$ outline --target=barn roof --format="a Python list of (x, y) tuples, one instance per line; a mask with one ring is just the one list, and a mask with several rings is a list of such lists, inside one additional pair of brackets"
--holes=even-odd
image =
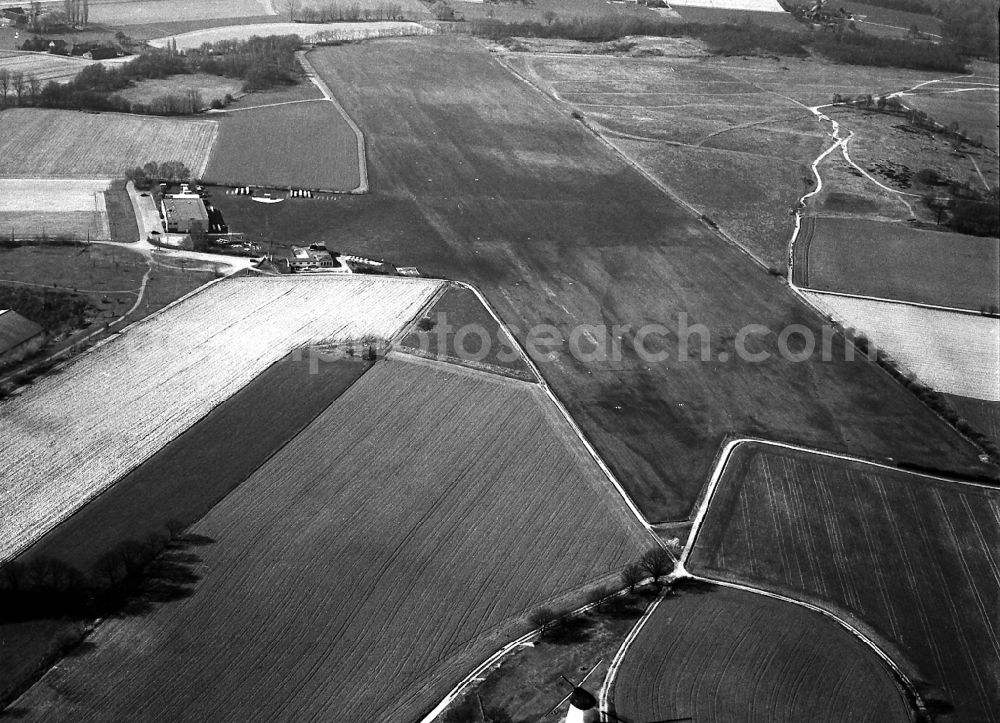
[(12, 310), (0, 310), (0, 354), (5, 352), (19, 345), (43, 332), (42, 327)]

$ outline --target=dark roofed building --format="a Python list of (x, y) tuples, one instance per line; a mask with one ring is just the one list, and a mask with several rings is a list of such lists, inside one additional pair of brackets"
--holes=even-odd
[(0, 366), (15, 363), (38, 350), (44, 342), (45, 338), (44, 330), (37, 324), (12, 310), (0, 310)]

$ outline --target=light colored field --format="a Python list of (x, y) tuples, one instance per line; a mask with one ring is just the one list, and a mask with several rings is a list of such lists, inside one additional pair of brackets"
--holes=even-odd
[(812, 302), (825, 309), (846, 326), (857, 330), (872, 340), (905, 370), (913, 373), (923, 382), (941, 392), (1000, 402), (1000, 356), (997, 351), (1000, 340), (1000, 319), (971, 314), (934, 310), (897, 303), (844, 297), (807, 291), (807, 295)]
[(706, 8), (718, 10), (738, 10), (760, 12), (784, 13), (785, 11), (776, 0), (671, 0), (670, 5), (680, 7), (689, 7)]
[(213, 43), (225, 40), (246, 40), (253, 36), (267, 36), (298, 35), (308, 42), (343, 40), (362, 40), (374, 38), (432, 34), (432, 30), (414, 22), (386, 21), (382, 22), (308, 23), (274, 23), (228, 26), (195, 31), (152, 40), (149, 44), (161, 48), (174, 41), (179, 49), (196, 48), (207, 42)]
[[(387, 337), (403, 326), (438, 287), (436, 282), (351, 277), (342, 279), (235, 278), (209, 288), (168, 312), (131, 327), (122, 336), (79, 358), (60, 374), (47, 377), (16, 398), (3, 403), (0, 440), (0, 561), (9, 558), (151, 455), (285, 354), (300, 346), (372, 335)], [(110, 388), (109, 370), (113, 370), (114, 382)]]
[(127, 171), (148, 161), (182, 161), (198, 177), (202, 175), (217, 132), (215, 121), (191, 121), (107, 113), (95, 113), (42, 109), (13, 108), (0, 113), (0, 176), (11, 177), (39, 176), (66, 177), (121, 177)]
[(721, 587), (707, 587), (681, 593), (660, 603), (626, 653), (615, 679), (611, 702), (620, 721), (654, 721), (690, 717), (700, 723), (740, 721), (818, 721), (850, 723), (911, 720), (908, 703), (890, 671), (873, 652), (832, 621), (803, 608), (755, 594)]
[(0, 179), (0, 234), (5, 238), (30, 238), (41, 236), (68, 235), (95, 240), (110, 240), (110, 230), (104, 194), (111, 182), (107, 180), (83, 180), (75, 181), (44, 179)]
[(217, 19), (222, 18), (250, 17), (274, 14), (272, 3), (265, 0), (91, 0), (89, 8), (89, 21), (114, 25), (137, 25), (151, 23)]
[(240, 92), (242, 85), (240, 80), (205, 74), (188, 74), (171, 76), (163, 79), (151, 79), (140, 81), (133, 87), (122, 90), (116, 93), (132, 103), (148, 103), (158, 97), (166, 95), (185, 95), (192, 91), (198, 92), (206, 106), (214, 99), (224, 99), (227, 94), (235, 94)]
[(149, 614), (107, 620), (90, 639), (91, 653), (64, 661), (15, 704), (31, 719), (115, 720), (217, 720), (221, 719), (415, 721), (434, 704), (468, 671), (505, 642), (526, 631), (525, 612), (616, 573), (621, 565), (648, 547), (652, 538), (628, 511), (551, 403), (536, 385), (405, 357), (379, 362), (293, 440), (193, 526), (191, 532), (214, 543), (196, 548), (198, 580), (189, 597), (155, 607)]
[[(43, 85), (50, 81), (64, 82), (74, 77), (93, 62), (82, 58), (70, 57), (38, 53), (32, 53), (13, 51), (0, 51), (0, 69), (6, 69), (11, 73), (22, 72), (27, 76), (31, 75), (38, 79)], [(10, 90), (10, 95), (16, 95)]]
[[(992, 307), (1000, 309), (1000, 240), (916, 229), (905, 224), (880, 222), (854, 218), (821, 218), (815, 218), (815, 231), (808, 243), (807, 275), (797, 283), (810, 288), (979, 311)], [(804, 243), (801, 236), (796, 243)]]
[(946, 699), (956, 708), (954, 720), (994, 721), (1000, 694), (1000, 622), (995, 615), (1000, 594), (1000, 489), (931, 478), (909, 472), (760, 443), (744, 443), (734, 451), (707, 512), (687, 565), (694, 572), (762, 586), (827, 607), (873, 635), (927, 696)]

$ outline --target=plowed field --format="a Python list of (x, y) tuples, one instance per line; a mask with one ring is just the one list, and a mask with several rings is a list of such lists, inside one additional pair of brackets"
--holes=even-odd
[(888, 667), (868, 648), (833, 621), (798, 606), (751, 593), (720, 587), (703, 587), (667, 599), (658, 606), (628, 650), (616, 677), (612, 699), (619, 721), (655, 721), (688, 717), (700, 723), (740, 721), (855, 723), (905, 722), (911, 720), (906, 700)]
[(611, 575), (653, 540), (630, 513), (536, 385), (404, 356), (379, 363), (191, 530), (206, 543), (198, 549), (200, 580), (188, 598), (159, 606), (144, 616), (109, 620), (90, 639), (92, 651), (63, 661), (13, 706), (29, 720), (245, 719), (412, 721), (435, 704), (468, 669), (527, 627), (522, 616), (533, 607)]
[(926, 692), (944, 688), (943, 698), (955, 708), (958, 721), (995, 720), (1000, 694), (1000, 625), (996, 613), (1000, 600), (1000, 489), (930, 478), (898, 470), (748, 442), (735, 450), (705, 517), (688, 565), (694, 571), (778, 589), (794, 597), (808, 597), (872, 628), (877, 636), (916, 665), (911, 674)]

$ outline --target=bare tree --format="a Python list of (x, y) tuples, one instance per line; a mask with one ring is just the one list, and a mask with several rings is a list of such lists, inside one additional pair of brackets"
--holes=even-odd
[(659, 547), (655, 547), (648, 550), (642, 557), (640, 563), (642, 570), (652, 577), (654, 583), (659, 584), (660, 578), (668, 574), (673, 570), (674, 564), (673, 557), (663, 548)]
[(621, 573), (621, 580), (628, 588), (630, 593), (634, 592), (636, 587), (644, 578), (644, 573), (638, 564), (630, 563), (624, 567)]
[(26, 81), (23, 71), (17, 71), (11, 74), (11, 83), (18, 100), (18, 106), (22, 105), (22, 99), (26, 89)]
[(37, 104), (42, 85), (40, 80), (33, 74), (26, 75), (26, 83), (30, 98), (33, 104)]
[(279, 0), (276, 4), (280, 10), (287, 10), (289, 23), (295, 21), (295, 16), (300, 4), (298, 0)]
[(557, 613), (552, 609), (547, 607), (539, 607), (530, 614), (529, 621), (533, 626), (540, 629), (543, 635), (559, 617)]
[(6, 68), (0, 68), (0, 94), (2, 94), (2, 107), (6, 107), (7, 103), (7, 99), (11, 86), (11, 72)]

